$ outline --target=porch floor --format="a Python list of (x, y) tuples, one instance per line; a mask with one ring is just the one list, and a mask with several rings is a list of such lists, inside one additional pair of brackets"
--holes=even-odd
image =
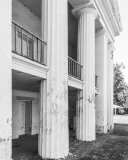
[[(17, 139), (13, 139), (12, 142), (12, 159), (15, 160), (30, 160), (28, 159), (32, 160), (30, 159), (34, 160), (35, 157), (38, 157), (38, 160), (41, 159), (38, 156), (38, 135), (22, 135)], [(71, 130), (70, 131), (70, 143), (72, 143), (75, 139), (75, 131)]]

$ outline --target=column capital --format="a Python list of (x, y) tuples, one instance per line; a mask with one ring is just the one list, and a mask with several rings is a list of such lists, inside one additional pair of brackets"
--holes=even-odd
[(92, 14), (94, 17), (96, 19), (98, 15), (96, 10), (91, 8), (82, 8), (76, 9), (78, 8), (74, 9), (73, 8), (72, 12), (74, 16), (78, 19), (81, 15), (86, 14)]

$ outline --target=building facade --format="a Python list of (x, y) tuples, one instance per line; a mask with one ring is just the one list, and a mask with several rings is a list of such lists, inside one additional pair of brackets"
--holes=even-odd
[(96, 133), (106, 133), (114, 127), (113, 124), (113, 53), (115, 49), (114, 44), (114, 37), (119, 35), (122, 30), (121, 22), (117, 0), (32, 0), (4, 0), (0, 6), (0, 76), (0, 135), (0, 160), (11, 160), (12, 150), (12, 139), (17, 139), (20, 135), (27, 134), (31, 135), (38, 134), (38, 153), (41, 157), (53, 159), (62, 158), (66, 157), (69, 152), (69, 128), (73, 126), (77, 139), (83, 141), (91, 141), (96, 139)]

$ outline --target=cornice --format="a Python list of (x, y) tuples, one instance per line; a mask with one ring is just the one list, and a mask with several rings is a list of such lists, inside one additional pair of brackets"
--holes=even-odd
[(71, 88), (72, 87), (79, 89), (83, 89), (84, 82), (75, 78), (74, 78), (70, 76), (68, 76), (68, 84)]
[[(14, 53), (12, 53), (12, 64), (23, 67), (27, 68), (26, 69), (26, 73), (28, 68), (29, 69), (32, 71), (33, 71), (33, 72), (29, 74), (33, 74), (34, 76), (34, 71), (35, 73), (36, 71), (41, 78), (46, 78), (47, 73), (49, 70), (49, 68), (45, 66), (35, 62), (26, 58), (21, 56)], [(44, 77), (41, 76), (44, 75)], [(12, 69), (14, 69), (13, 67)]]

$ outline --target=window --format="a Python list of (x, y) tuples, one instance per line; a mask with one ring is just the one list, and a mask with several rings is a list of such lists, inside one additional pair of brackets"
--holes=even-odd
[(18, 32), (17, 38), (16, 51), (24, 56), (28, 57), (32, 59), (33, 58), (34, 44), (33, 40), (29, 34), (24, 32), (25, 33), (20, 34), (22, 33), (18, 31), (17, 34)]

